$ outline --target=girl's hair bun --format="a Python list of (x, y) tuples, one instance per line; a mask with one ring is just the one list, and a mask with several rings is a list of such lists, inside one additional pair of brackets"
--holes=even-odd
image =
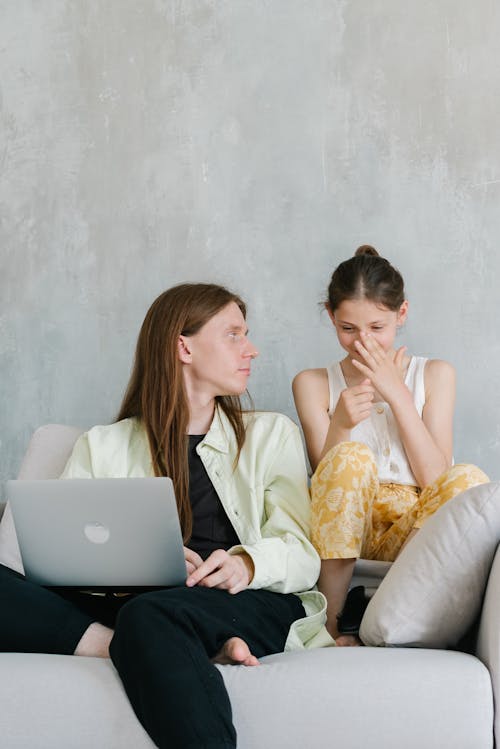
[(381, 257), (375, 248), (369, 245), (361, 245), (356, 251), (354, 256), (342, 262), (333, 272), (328, 289), (328, 298), (326, 302), (329, 309), (334, 312), (344, 300), (366, 299), (384, 306), (393, 311), (399, 311), (405, 298), (404, 291), (404, 283), (400, 273), (385, 258)]
[(377, 251), (373, 246), (369, 245), (363, 245), (358, 247), (354, 254), (356, 256), (366, 255), (379, 257), (379, 253)]

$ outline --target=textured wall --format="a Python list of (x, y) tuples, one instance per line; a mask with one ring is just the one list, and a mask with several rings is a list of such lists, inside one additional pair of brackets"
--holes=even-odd
[(249, 384), (257, 406), (294, 414), (289, 380), (300, 368), (323, 365), (340, 355), (327, 319), (317, 308), (333, 267), (363, 241), (376, 244), (400, 269), (407, 281), (412, 314), (401, 339), (415, 352), (450, 359), (459, 370), (455, 458), (475, 461), (499, 479), (500, 431), (500, 345), (497, 310), (500, 253), (495, 253), (500, 227), (499, 65), (500, 5), (492, 0), (447, 0), (406, 3), (391, 0), (0, 0), (0, 229), (1, 478), (14, 477), (32, 428), (50, 421), (89, 425), (112, 419), (127, 379), (137, 331), (147, 306), (162, 289), (182, 280), (217, 280), (241, 292), (250, 303), (250, 330), (262, 353)]

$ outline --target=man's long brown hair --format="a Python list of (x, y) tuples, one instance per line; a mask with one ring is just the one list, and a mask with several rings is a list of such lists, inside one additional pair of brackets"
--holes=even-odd
[[(178, 341), (180, 335), (190, 336), (195, 334), (216, 314), (231, 302), (235, 302), (246, 318), (246, 305), (239, 297), (223, 287), (212, 284), (180, 284), (162, 293), (149, 308), (139, 333), (133, 370), (116, 420), (135, 417), (143, 423), (148, 437), (155, 476), (170, 476), (174, 485), (181, 527), (185, 543), (190, 539), (192, 531), (192, 514), (189, 495), (188, 440), (189, 408), (182, 370), (182, 365), (178, 355)], [(245, 439), (245, 429), (242, 416), (242, 408), (239, 396), (216, 396), (216, 405), (224, 411), (232, 426), (236, 437), (238, 458)]]

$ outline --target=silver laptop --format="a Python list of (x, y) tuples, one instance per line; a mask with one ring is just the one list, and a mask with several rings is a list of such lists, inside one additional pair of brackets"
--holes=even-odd
[(12, 510), (22, 559), (27, 579), (42, 585), (98, 589), (129, 590), (183, 585), (187, 581), (182, 539), (172, 481), (168, 478), (110, 478), (106, 479), (12, 480), (7, 482), (7, 496)]

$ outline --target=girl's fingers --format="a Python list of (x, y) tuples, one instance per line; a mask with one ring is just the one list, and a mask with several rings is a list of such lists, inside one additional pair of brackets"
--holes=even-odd
[(370, 388), (369, 390), (360, 390), (352, 393), (350, 397), (346, 402), (357, 403), (365, 401), (372, 401), (374, 397), (375, 393), (374, 389)]
[(361, 332), (361, 336), (363, 341), (366, 348), (385, 355), (385, 351), (379, 342), (369, 333), (365, 333)]
[(358, 385), (352, 386), (346, 390), (349, 392), (355, 394), (367, 392), (374, 392), (375, 390), (369, 379), (365, 379)]
[(369, 334), (362, 334), (363, 344), (365, 348), (369, 353), (372, 357), (376, 364), (380, 365), (386, 358), (386, 353), (385, 351), (378, 341)]
[(358, 341), (354, 341), (356, 342), (354, 344), (358, 352), (368, 364), (370, 360), (374, 360), (372, 355), (364, 345)]
[(373, 374), (371, 369), (369, 367), (354, 359), (351, 359), (352, 364), (360, 371), (366, 375), (367, 376), (371, 376), (369, 375)]

